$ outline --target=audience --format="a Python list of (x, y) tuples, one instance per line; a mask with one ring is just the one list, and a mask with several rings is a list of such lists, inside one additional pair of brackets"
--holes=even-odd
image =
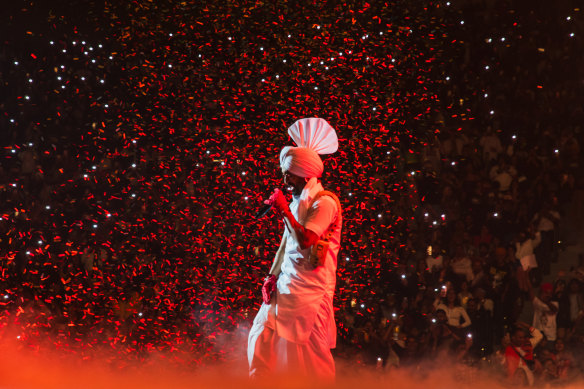
[[(242, 78), (219, 65), (234, 53), (218, 52), (207, 76), (197, 75), (194, 65), (175, 63), (176, 73), (168, 75), (172, 93), (162, 81), (144, 86), (141, 81), (151, 76), (144, 57), (121, 54), (118, 64), (96, 48), (92, 56), (103, 65), (94, 67), (89, 56), (62, 64), (64, 57), (53, 49), (38, 49), (43, 65), (15, 42), (0, 49), (3, 100), (0, 127), (10, 135), (2, 141), (6, 154), (0, 167), (0, 291), (0, 330), (17, 326), (30, 344), (50, 334), (63, 349), (84, 353), (83, 345), (114, 348), (122, 356), (143, 356), (152, 350), (168, 351), (179, 360), (194, 364), (222, 359), (234, 351), (260, 300), (259, 285), (270, 264), (281, 226), (274, 220), (249, 222), (268, 187), (280, 183), (265, 161), (274, 157), (283, 141), (283, 123), (278, 123), (280, 136), (260, 134), (265, 123), (258, 120), (274, 107), (299, 104), (293, 116), (315, 114), (298, 100), (278, 103), (251, 92), (255, 85), (251, 73)], [(553, 285), (543, 281), (559, 257), (566, 212), (582, 213), (582, 85), (582, 60), (570, 54), (582, 49), (583, 23), (573, 15), (569, 27), (558, 27), (556, 22), (570, 13), (545, 17), (539, 9), (512, 10), (507, 1), (501, 7), (474, 0), (473, 6), (454, 5), (445, 18), (463, 18), (481, 32), (464, 38), (465, 59), (452, 65), (450, 80), (439, 85), (435, 134), (414, 151), (398, 142), (396, 148), (354, 126), (341, 131), (355, 150), (324, 162), (338, 165), (326, 180), (341, 195), (346, 216), (336, 298), (338, 333), (336, 356), (384, 369), (419, 365), (429, 358), (447, 356), (466, 364), (490, 363), (512, 382), (564, 382), (579, 375), (584, 332), (583, 266)], [(185, 100), (193, 96), (204, 120), (186, 103), (169, 116), (163, 104), (172, 104), (173, 92)], [(346, 91), (338, 85), (339, 99), (361, 106), (368, 88)], [(527, 301), (535, 307), (533, 327), (518, 322)], [(121, 129), (130, 115), (140, 136), (127, 137)], [(341, 175), (348, 165), (372, 174), (366, 178)], [(403, 98), (403, 110), (414, 112), (425, 103)], [(388, 124), (371, 115), (362, 119), (368, 129)], [(26, 69), (35, 69), (34, 89), (17, 84), (29, 76)], [(10, 117), (26, 94), (35, 104)], [(247, 50), (232, 62), (244, 68), (252, 62)], [(157, 43), (144, 37), (142, 51), (154, 50)], [(58, 112), (49, 125), (39, 125), (41, 119)], [(413, 55), (402, 66), (418, 66)], [(455, 58), (460, 48), (444, 48)], [(19, 57), (18, 67), (6, 62)], [(146, 111), (152, 122), (142, 121)], [(249, 143), (257, 130), (256, 144)], [(95, 99), (99, 94), (109, 106)], [(108, 88), (98, 85), (106, 78)]]

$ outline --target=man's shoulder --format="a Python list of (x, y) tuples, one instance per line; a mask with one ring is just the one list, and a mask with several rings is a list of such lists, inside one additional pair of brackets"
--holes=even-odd
[(336, 202), (334, 198), (328, 195), (323, 195), (316, 199), (314, 203), (320, 203), (318, 204), (327, 203), (336, 206)]
[(332, 207), (336, 211), (340, 211), (341, 209), (340, 201), (337, 195), (333, 192), (327, 190), (323, 190), (316, 195), (312, 203), (312, 207), (316, 207), (320, 208), (324, 207), (328, 208)]
[(331, 224), (336, 225), (342, 220), (340, 203), (332, 197), (328, 195), (323, 195), (321, 191), (312, 201), (307, 216), (304, 226), (318, 235), (321, 236), (325, 233)]
[(339, 197), (335, 192), (325, 189), (322, 190), (315, 195), (315, 199), (324, 198), (339, 199)]

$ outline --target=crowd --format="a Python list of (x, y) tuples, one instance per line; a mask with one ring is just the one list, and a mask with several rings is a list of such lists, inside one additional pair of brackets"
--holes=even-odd
[[(473, 365), (527, 365), (511, 355), (514, 348), (532, 348), (521, 360), (534, 360), (533, 379), (548, 382), (567, 380), (580, 373), (578, 347), (584, 340), (582, 287), (584, 267), (550, 284), (552, 263), (558, 260), (567, 212), (583, 221), (582, 112), (582, 16), (565, 1), (551, 13), (527, 5), (489, 2), (436, 3), (424, 8), (398, 1), (392, 8), (331, 3), (289, 8), (266, 4), (238, 6), (236, 2), (191, 6), (170, 1), (156, 4), (112, 6), (86, 24), (100, 27), (99, 39), (75, 25), (73, 12), (47, 18), (48, 30), (27, 32), (0, 47), (2, 162), (0, 166), (0, 331), (16, 331), (24, 344), (36, 345), (47, 337), (60, 348), (85, 355), (103, 347), (114, 351), (110, 359), (144, 358), (150, 351), (164, 351), (181, 363), (195, 365), (237, 357), (251, 319), (260, 302), (260, 283), (269, 268), (283, 225), (274, 218), (252, 219), (264, 195), (281, 183), (276, 161), (288, 125), (301, 116), (324, 116), (340, 133), (341, 152), (327, 160), (325, 185), (341, 196), (345, 221), (335, 303), (339, 338), (335, 357), (385, 369), (416, 365), (445, 356)], [(534, 306), (534, 323), (519, 323), (526, 301)], [(15, 30), (22, 20), (16, 16), (2, 28)], [(339, 6), (350, 16), (336, 18)], [(318, 21), (307, 16), (319, 11)]]
[[(471, 6), (463, 12), (465, 19), (486, 33), (478, 36), (470, 35), (466, 44), (467, 54), (457, 75), (460, 81), (451, 92), (454, 106), (459, 95), (468, 96), (484, 90), (483, 98), (460, 100), (460, 107), (473, 106), (467, 112), (483, 111), (491, 120), (477, 120), (461, 128), (442, 131), (425, 149), (417, 163), (421, 171), (412, 181), (416, 184), (421, 205), (407, 235), (397, 271), (384, 272), (370, 299), (362, 302), (358, 298), (370, 284), (354, 294), (351, 301), (341, 307), (339, 318), (342, 343), (338, 354), (349, 359), (357, 353), (364, 363), (381, 367), (418, 366), (429, 358), (438, 362), (446, 356), (473, 365), (488, 366), (501, 372), (504, 364), (515, 367), (505, 372), (514, 383), (539, 381), (549, 383), (566, 382), (581, 373), (581, 356), (578, 350), (583, 342), (582, 277), (578, 269), (569, 274), (550, 274), (552, 263), (557, 262), (563, 238), (571, 233), (567, 229), (581, 228), (583, 182), (581, 153), (583, 112), (578, 102), (582, 99), (582, 83), (568, 81), (575, 72), (581, 81), (582, 71), (575, 62), (556, 63), (554, 58), (567, 58), (572, 50), (581, 50), (581, 44), (551, 45), (563, 33), (554, 17), (546, 21), (535, 10), (520, 19), (505, 9), (484, 8)], [(527, 344), (530, 349), (527, 358), (534, 364), (522, 374), (516, 374), (519, 357), (513, 350)], [(518, 57), (488, 44), (505, 38)], [(533, 323), (522, 322), (526, 301), (533, 306)], [(539, 45), (551, 56), (544, 60), (535, 60)], [(499, 71), (485, 71), (493, 68), (493, 57)], [(528, 66), (527, 61), (536, 61), (537, 66)]]

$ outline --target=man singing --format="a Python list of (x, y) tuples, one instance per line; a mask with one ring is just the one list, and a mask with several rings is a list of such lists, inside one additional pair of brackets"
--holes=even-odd
[(342, 217), (340, 204), (336, 195), (323, 189), (319, 179), (323, 172), (323, 163), (318, 154), (331, 154), (338, 150), (338, 141), (335, 131), (324, 119), (306, 118), (297, 121), (288, 129), (288, 133), (299, 147), (284, 147), (280, 154), (280, 164), (285, 185), (292, 188), (293, 199), (289, 205), (283, 193), (277, 188), (268, 201), (284, 220), (285, 229), (271, 269), (262, 289), (263, 303), (253, 323), (248, 340), (248, 358), (251, 377), (272, 373), (290, 372), (324, 378), (334, 378), (335, 366), (330, 349), (336, 346), (336, 329), (332, 304), (336, 279), (337, 256), (340, 246)]

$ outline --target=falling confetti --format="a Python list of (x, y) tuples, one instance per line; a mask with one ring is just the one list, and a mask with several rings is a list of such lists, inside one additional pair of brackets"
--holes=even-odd
[[(244, 334), (260, 303), (260, 283), (270, 266), (283, 226), (274, 216), (255, 221), (253, 217), (266, 194), (282, 184), (277, 159), (281, 147), (290, 143), (284, 129), (299, 117), (323, 116), (339, 132), (340, 151), (325, 160), (325, 186), (339, 194), (344, 210), (343, 247), (339, 263), (335, 307), (350, 306), (357, 295), (362, 309), (382, 292), (396, 270), (412, 265), (413, 252), (407, 242), (421, 225), (428, 230), (449, 224), (446, 215), (432, 221), (420, 214), (425, 193), (420, 193), (415, 182), (422, 168), (424, 150), (447, 128), (460, 128), (506, 114), (507, 108), (491, 103), (486, 90), (469, 90), (457, 64), (465, 51), (464, 33), (473, 23), (460, 19), (460, 11), (442, 1), (415, 5), (408, 1), (357, 3), (183, 2), (167, 0), (106, 3), (103, 9), (91, 3), (85, 24), (74, 15), (78, 11), (38, 6), (13, 12), (4, 28), (21, 35), (5, 47), (2, 73), (10, 76), (0, 125), (11, 135), (3, 139), (1, 231), (0, 328), (18, 327), (22, 343), (34, 347), (49, 334), (56, 347), (83, 355), (96, 348), (109, 347), (120, 360), (162, 350), (192, 365), (225, 358), (234, 351), (234, 337)], [(502, 50), (516, 36), (480, 37), (483, 46)], [(496, 60), (468, 70), (468, 77), (498, 71)], [(38, 26), (17, 27), (28, 17), (39, 18)], [(567, 35), (574, 42), (582, 35)]]

